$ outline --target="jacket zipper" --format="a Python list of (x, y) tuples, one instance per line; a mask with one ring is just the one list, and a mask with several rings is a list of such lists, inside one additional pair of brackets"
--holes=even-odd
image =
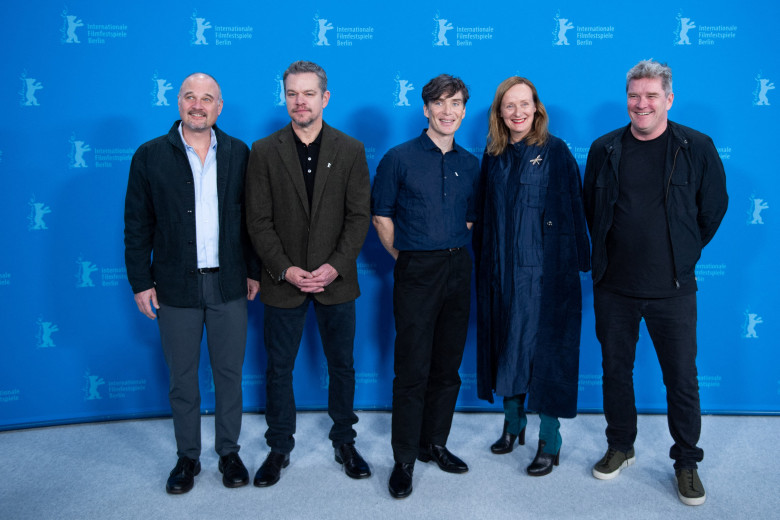
[(676, 162), (677, 156), (682, 146), (678, 146), (674, 154), (672, 169), (668, 178), (665, 196), (665, 204), (667, 227), (669, 233), (670, 243), (672, 247), (672, 256), (674, 272), (674, 281), (676, 289), (680, 289), (680, 284), (678, 279), (676, 261), (674, 251), (674, 247), (668, 213), (668, 196), (672, 177), (676, 167)]

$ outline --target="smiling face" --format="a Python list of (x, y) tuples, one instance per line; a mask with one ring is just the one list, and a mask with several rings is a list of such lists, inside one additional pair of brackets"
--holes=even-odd
[(641, 78), (629, 81), (627, 92), (627, 106), (630, 119), (632, 133), (638, 140), (649, 140), (657, 138), (666, 130), (668, 118), (668, 111), (672, 106), (674, 95), (673, 93), (666, 95), (663, 88), (661, 78)]
[(306, 128), (316, 123), (321, 125), (322, 117), (322, 110), (327, 106), (330, 94), (327, 90), (323, 93), (321, 90), (318, 75), (312, 72), (289, 74), (285, 81), (285, 95), (287, 110), (294, 124), (301, 128)]
[(501, 104), (501, 116), (510, 133), (510, 142), (515, 143), (520, 141), (527, 136), (533, 128), (534, 117), (537, 110), (533, 97), (533, 92), (529, 86), (521, 83), (514, 86), (507, 90), (502, 99)]
[(458, 129), (465, 115), (465, 107), (464, 96), (460, 91), (449, 97), (441, 97), (430, 102), (424, 106), (424, 115), (429, 121), (429, 126), (427, 132), (429, 136), (433, 140), (451, 138)]
[(223, 104), (219, 87), (213, 79), (205, 75), (196, 74), (187, 78), (181, 87), (178, 97), (178, 103), (179, 113), (186, 130), (193, 132), (210, 132), (222, 110)]

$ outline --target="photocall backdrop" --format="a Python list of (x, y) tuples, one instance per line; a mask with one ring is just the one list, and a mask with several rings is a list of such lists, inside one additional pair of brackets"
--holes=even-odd
[[(282, 95), (281, 75), (290, 62), (303, 58), (321, 64), (328, 73), (331, 99), (323, 114), (327, 122), (364, 142), (371, 174), (388, 148), (414, 137), (426, 127), (420, 95), (424, 83), (439, 73), (457, 74), (469, 85), (472, 97), (456, 141), (481, 158), (487, 131), (487, 112), (498, 83), (512, 74), (531, 78), (549, 112), (551, 131), (566, 141), (583, 171), (591, 141), (626, 122), (625, 74), (638, 60), (653, 57), (673, 67), (675, 100), (669, 117), (712, 136), (725, 166), (731, 205), (720, 230), (699, 261), (699, 378), (704, 413), (780, 413), (780, 353), (778, 349), (778, 282), (780, 186), (777, 175), (780, 37), (770, 22), (778, 19), (780, 4), (766, 0), (757, 3), (660, 1), (638, 11), (622, 2), (395, 2), (375, 8), (364, 2), (301, 1), (292, 8), (282, 2), (154, 2), (142, 0), (129, 6), (106, 2), (34, 0), (7, 5), (0, 45), (4, 50), (0, 91), (5, 122), (0, 133), (0, 216), (3, 249), (0, 254), (1, 348), (0, 379), (0, 429), (169, 414), (167, 374), (156, 324), (137, 312), (126, 276), (123, 257), (123, 206), (130, 159), (139, 144), (165, 133), (178, 116), (176, 95), (184, 77), (193, 71), (207, 71), (220, 81), (225, 102), (218, 126), (249, 144), (289, 123)], [(393, 368), (392, 261), (371, 229), (359, 259), (361, 297), (357, 300), (356, 409), (390, 409)], [(601, 411), (601, 354), (595, 335), (590, 274), (582, 274), (583, 313), (579, 393), (580, 411)], [(310, 315), (295, 371), (296, 400), (301, 410), (326, 407), (328, 377), (315, 322)], [(252, 302), (243, 384), (245, 411), (265, 408), (265, 353), (262, 340), (262, 303)], [(652, 345), (644, 327), (639, 338), (635, 375), (637, 406), (643, 412), (665, 411), (664, 387)], [(498, 410), (475, 397), (475, 326), (473, 316), (461, 374), (460, 410)], [(203, 411), (213, 410), (214, 396), (208, 357), (203, 353), (200, 369)]]

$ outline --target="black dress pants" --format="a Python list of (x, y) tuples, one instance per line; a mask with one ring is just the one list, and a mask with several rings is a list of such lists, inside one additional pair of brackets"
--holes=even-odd
[(393, 296), (396, 333), (395, 347), (392, 416), (392, 446), (396, 462), (411, 463), (416, 459), (419, 447), (429, 444), (446, 445), (461, 382), (458, 372), (462, 359), (468, 328), (472, 261), (468, 251), (461, 249), (424, 252), (400, 252), (394, 268), (394, 289)]

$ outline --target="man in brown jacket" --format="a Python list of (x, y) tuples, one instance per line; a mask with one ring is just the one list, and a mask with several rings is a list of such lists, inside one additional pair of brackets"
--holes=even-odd
[(328, 410), (333, 423), (329, 437), (335, 450), (335, 460), (342, 464), (347, 475), (353, 478), (370, 477), (370, 468), (354, 447), (356, 415), (353, 410), (355, 379), (353, 365), (353, 350), (355, 331), (355, 300), (360, 294), (357, 275), (357, 258), (368, 230), (370, 218), (370, 182), (363, 144), (326, 124), (321, 115), (330, 98), (325, 71), (313, 62), (297, 61), (284, 72), (285, 97), (291, 124), (253, 144), (247, 170), (247, 216), (250, 238), (263, 264), (261, 299), (264, 303), (264, 339), (268, 357), (266, 418), (268, 429), (265, 435), (271, 451), (255, 476), (254, 485), (260, 487), (271, 486), (279, 480), (281, 469), (289, 464), (289, 454), (293, 448), (296, 417), (292, 373), (309, 306), (313, 303), (328, 367), (329, 383)]

